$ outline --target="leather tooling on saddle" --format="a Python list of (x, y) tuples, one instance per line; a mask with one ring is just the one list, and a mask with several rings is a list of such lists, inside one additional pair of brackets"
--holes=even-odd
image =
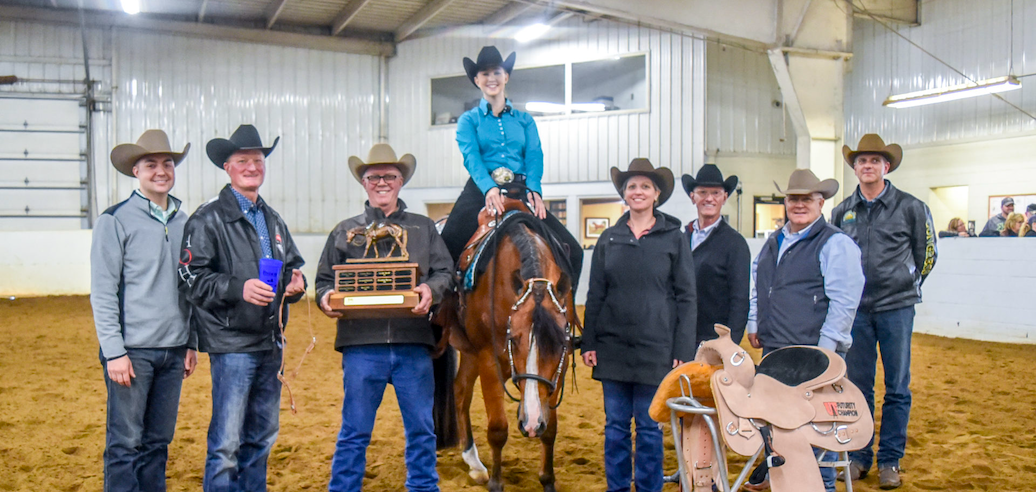
[(495, 245), (494, 236), (499, 233), (506, 233), (511, 228), (519, 224), (525, 225), (534, 233), (546, 240), (557, 264), (571, 278), (571, 270), (568, 257), (561, 243), (543, 222), (528, 212), (524, 204), (515, 199), (505, 199), (505, 211), (498, 224), (494, 216), (484, 209), (479, 214), (479, 228), (466, 246), (459, 261), (458, 269), (462, 274), (462, 287), (464, 291), (473, 291), (479, 277), (486, 269), (495, 252), (489, 246)]

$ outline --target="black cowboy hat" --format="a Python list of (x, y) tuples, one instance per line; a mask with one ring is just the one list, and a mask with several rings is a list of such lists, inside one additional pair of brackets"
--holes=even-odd
[(260, 150), (266, 157), (273, 151), (279, 141), (278, 136), (270, 147), (264, 147), (258, 132), (254, 126), (249, 124), (245, 124), (238, 127), (229, 139), (217, 138), (209, 141), (206, 146), (207, 155), (214, 164), (221, 169), (232, 154), (240, 150)]
[(622, 172), (616, 167), (612, 167), (610, 170), (612, 181), (620, 197), (624, 197), (623, 190), (623, 186), (630, 177), (637, 176), (644, 176), (649, 178), (655, 183), (659, 190), (658, 206), (665, 203), (669, 198), (674, 188), (674, 176), (670, 169), (663, 167), (655, 168), (647, 158), (634, 158), (630, 164), (626, 172)]
[(473, 61), (468, 57), (463, 58), (463, 62), (465, 70), (469, 79), (474, 85), (474, 80), (478, 72), (492, 68), (499, 67), (503, 68), (509, 75), (512, 71), (513, 67), (515, 63), (516, 53), (512, 52), (505, 61), (496, 47), (492, 46), (484, 46), (478, 54), (477, 61)]
[(722, 187), (728, 195), (735, 189), (738, 183), (738, 176), (730, 176), (725, 181), (717, 166), (713, 164), (706, 164), (698, 170), (697, 179), (689, 174), (684, 174), (681, 178), (682, 184), (685, 190), (688, 194), (692, 193), (697, 186)]

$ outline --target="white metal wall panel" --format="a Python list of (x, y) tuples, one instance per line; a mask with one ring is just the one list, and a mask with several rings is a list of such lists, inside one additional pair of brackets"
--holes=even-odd
[(709, 152), (784, 155), (795, 155), (795, 136), (790, 124), (785, 121), (783, 107), (776, 107), (773, 103), (781, 100), (780, 90), (767, 57), (764, 53), (712, 43), (708, 44), (707, 68), (707, 144)]
[[(845, 100), (845, 142), (856, 142), (864, 133), (877, 132), (886, 140), (911, 145), (979, 138), (1036, 130), (1036, 121), (992, 96), (983, 96), (956, 101), (904, 109), (885, 108), (880, 104), (890, 95), (963, 83), (967, 80), (877, 23), (869, 20), (857, 18), (854, 26), (852, 72), (847, 76)], [(897, 27), (900, 33), (972, 78), (979, 80), (1008, 74), (1013, 44), (1013, 75), (1025, 75), (1036, 72), (1036, 63), (1025, 54), (1036, 52), (1036, 37), (1030, 35), (1028, 28), (1036, 23), (1036, 2), (971, 2), (964, 0), (942, 0), (938, 2), (927, 2), (922, 8), (922, 25), (915, 27)], [(1036, 114), (1036, 89), (1029, 78), (1022, 78), (1022, 89), (1001, 95), (1031, 114)], [(1012, 3), (1014, 8), (1014, 19), (1010, 16)]]
[(397, 56), (389, 60), (390, 83), (389, 140), (398, 151), (414, 153), (420, 166), (409, 187), (441, 187), (462, 185), (468, 177), (455, 141), (456, 125), (433, 127), (428, 125), (431, 77), (463, 74), (461, 59), (465, 56), (475, 57), (483, 45), (496, 45), (504, 55), (517, 50), (517, 68), (601, 58), (610, 55), (637, 52), (649, 52), (650, 112), (568, 117), (538, 118), (537, 123), (545, 154), (545, 182), (607, 181), (610, 166), (625, 167), (634, 157), (648, 157), (653, 163), (670, 167), (677, 175), (691, 170), (694, 153), (703, 153), (704, 149), (692, 149), (694, 112), (704, 112), (705, 108), (691, 107), (693, 80), (706, 75), (692, 68), (704, 64), (705, 41), (631, 25), (598, 20), (591, 23), (575, 17), (559, 24), (549, 33), (550, 39), (521, 46), (511, 39), (488, 37), (481, 27), (472, 27), (441, 36), (404, 42), (397, 46)]
[[(326, 232), (343, 219), (362, 211), (362, 189), (348, 171), (347, 162), (349, 155), (365, 156), (377, 136), (378, 57), (122, 31), (115, 36), (115, 142), (132, 142), (148, 127), (167, 130), (174, 146), (193, 145), (187, 160), (180, 165), (173, 194), (184, 201), (189, 212), (215, 195), (228, 181), (226, 173), (209, 162), (204, 146), (212, 138), (229, 136), (241, 123), (255, 124), (267, 145), (280, 135), (280, 144), (268, 158), (266, 181), (260, 193), (284, 218), (294, 232)], [(114, 183), (108, 202), (117, 202), (130, 194), (135, 182), (118, 174), (108, 166), (108, 179)]]

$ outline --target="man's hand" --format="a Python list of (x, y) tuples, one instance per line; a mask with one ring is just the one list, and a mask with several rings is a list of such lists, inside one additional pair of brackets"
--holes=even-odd
[(293, 296), (303, 292), (305, 288), (304, 278), (302, 272), (298, 269), (293, 269), (291, 281), (289, 283), (286, 287), (285, 296)]
[(260, 306), (266, 306), (275, 299), (275, 293), (271, 287), (258, 279), (250, 279), (245, 282), (243, 289), (243, 299), (247, 302)]
[(131, 387), (131, 379), (135, 378), (135, 374), (130, 359), (127, 354), (123, 356), (106, 362), (107, 371), (110, 379), (117, 384), (127, 387)]
[(329, 297), (333, 291), (329, 291), (324, 294), (320, 300), (319, 305), (320, 309), (327, 317), (332, 318), (339, 318), (343, 316), (343, 313), (338, 312), (331, 309), (329, 305)]
[(677, 359), (673, 359), (673, 366), (671, 367), (675, 368), (684, 363), (683, 362)]
[(412, 312), (416, 314), (423, 315), (428, 313), (432, 304), (432, 293), (430, 287), (426, 284), (422, 283), (412, 290), (419, 295), (419, 304), (412, 309)]
[(595, 367), (597, 364), (596, 351), (582, 352), (582, 357), (584, 364), (588, 367)]
[(499, 188), (495, 187), (487, 192), (485, 196), (485, 207), (489, 210), (491, 214), (495, 215), (504, 211), (504, 201)]
[(188, 349), (184, 361), (184, 379), (188, 378), (194, 372), (197, 365), (197, 352), (192, 349)]
[(757, 334), (753, 333), (749, 333), (748, 335), (747, 333), (748, 340), (750, 344), (752, 347), (757, 349), (762, 348), (762, 346), (758, 339), (758, 338)]
[(527, 197), (529, 202), (533, 208), (532, 213), (542, 220), (546, 218), (546, 209), (543, 202), (542, 198), (539, 193), (533, 192), (528, 192)]

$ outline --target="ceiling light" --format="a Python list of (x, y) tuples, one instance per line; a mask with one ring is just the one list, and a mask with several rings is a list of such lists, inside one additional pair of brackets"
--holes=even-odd
[(514, 39), (520, 43), (525, 43), (541, 37), (550, 29), (550, 25), (542, 23), (537, 23), (524, 27), (515, 34)]
[(1010, 91), (1022, 88), (1020, 82), (1013, 76), (1003, 76), (994, 78), (952, 86), (891, 96), (883, 102), (883, 106), (898, 108), (904, 108), (974, 97), (987, 94)]
[(123, 9), (127, 14), (134, 15), (140, 13), (140, 0), (121, 0), (121, 4)]

